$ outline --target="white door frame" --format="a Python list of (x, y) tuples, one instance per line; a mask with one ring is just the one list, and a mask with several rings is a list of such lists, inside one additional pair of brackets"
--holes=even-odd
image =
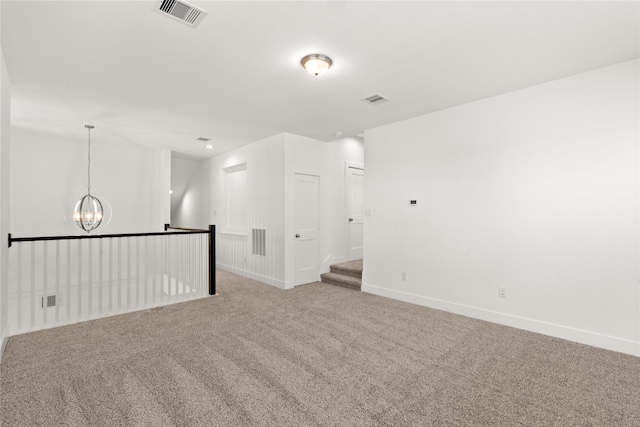
[(364, 165), (359, 163), (345, 161), (345, 172), (344, 176), (345, 188), (345, 193), (344, 197), (345, 201), (345, 219), (346, 235), (347, 237), (345, 246), (346, 248), (345, 256), (346, 260), (349, 260), (351, 250), (350, 239), (350, 231), (348, 219), (350, 214), (349, 203), (349, 169), (351, 168), (365, 170)]
[[(295, 278), (295, 267), (294, 256), (295, 236), (294, 213), (294, 180), (296, 174), (315, 176), (319, 177), (319, 195), (318, 212), (319, 224), (317, 244), (319, 249), (322, 247), (321, 244), (323, 224), (322, 213), (322, 202), (323, 176), (320, 170), (305, 168), (295, 168), (291, 167), (288, 171), (286, 179), (285, 194), (285, 237), (284, 241), (285, 245), (285, 275), (288, 276), (285, 281), (285, 289), (289, 289), (294, 288)], [(319, 279), (321, 262), (320, 257), (320, 249), (318, 250), (319, 257), (318, 262), (318, 281)]]

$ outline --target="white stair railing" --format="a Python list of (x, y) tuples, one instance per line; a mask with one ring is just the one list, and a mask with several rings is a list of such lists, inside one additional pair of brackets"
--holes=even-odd
[(215, 294), (215, 270), (209, 267), (215, 263), (215, 226), (210, 226), (209, 230), (185, 230), (150, 233), (22, 238), (13, 238), (9, 234), (9, 322), (12, 335), (174, 303)]

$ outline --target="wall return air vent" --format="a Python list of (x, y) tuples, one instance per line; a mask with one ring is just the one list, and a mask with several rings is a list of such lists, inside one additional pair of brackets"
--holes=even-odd
[(378, 94), (373, 94), (362, 99), (362, 101), (370, 105), (379, 105), (390, 101), (390, 100), (382, 95)]
[(159, 13), (179, 21), (193, 28), (197, 27), (207, 14), (207, 12), (184, 1), (172, 0), (162, 0), (154, 3), (154, 10)]

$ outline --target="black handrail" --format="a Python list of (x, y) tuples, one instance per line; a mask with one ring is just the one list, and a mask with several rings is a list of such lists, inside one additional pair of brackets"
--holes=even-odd
[[(151, 236), (181, 235), (188, 234), (208, 234), (209, 260), (209, 295), (216, 295), (216, 274), (215, 261), (216, 257), (215, 250), (215, 225), (209, 225), (209, 229), (197, 229), (172, 227), (168, 224), (164, 224), (165, 232), (136, 233), (116, 234), (88, 235), (49, 236), (37, 237), (26, 237), (14, 238), (10, 232), (8, 235), (8, 247), (11, 247), (13, 242), (45, 241), (58, 240), (98, 239), (105, 238), (140, 237)], [(166, 231), (169, 229), (183, 230), (174, 232)]]
[(169, 229), (180, 230), (184, 232), (199, 233), (204, 232), (209, 233), (208, 240), (209, 252), (209, 295), (216, 295), (216, 260), (215, 255), (216, 251), (215, 242), (215, 225), (209, 225), (209, 230), (189, 228), (179, 227), (174, 227), (169, 224), (164, 224), (165, 232)]
[(186, 228), (182, 227), (178, 227), (170, 226), (170, 224), (165, 224), (164, 226), (164, 230), (166, 231), (169, 229), (186, 231), (203, 232), (210, 232), (206, 229)]
[(92, 235), (79, 235), (57, 236), (27, 237), (14, 238), (9, 232), (8, 246), (11, 247), (13, 242), (41, 241), (58, 240), (68, 240), (87, 239), (110, 238), (135, 237), (154, 236), (174, 235), (195, 234), (206, 234), (210, 232), (207, 230), (200, 230), (196, 231), (193, 231), (189, 233), (181, 232), (160, 232), (138, 233), (114, 234)]

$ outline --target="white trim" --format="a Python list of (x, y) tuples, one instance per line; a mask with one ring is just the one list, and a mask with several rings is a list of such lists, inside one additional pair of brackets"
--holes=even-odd
[(329, 272), (330, 270), (330, 266), (334, 264), (347, 262), (347, 257), (345, 256), (331, 256), (331, 254), (324, 259), (320, 266), (320, 274)]
[[(285, 271), (289, 273), (286, 282), (290, 282), (290, 288), (295, 287), (295, 270), (294, 253), (293, 249), (295, 244), (294, 239), (295, 232), (294, 221), (294, 182), (296, 174), (303, 175), (314, 176), (318, 177), (319, 182), (318, 195), (318, 235), (316, 243), (318, 248), (317, 252), (320, 257), (321, 241), (323, 227), (322, 210), (322, 186), (327, 184), (323, 182), (323, 173), (318, 169), (308, 168), (290, 167), (286, 178), (285, 193)], [(322, 260), (318, 258), (317, 281), (320, 281), (320, 270), (322, 266)], [(291, 236), (286, 239), (286, 235)]]
[(322, 170), (310, 168), (302, 168), (292, 167), (290, 170), (291, 174), (290, 175), (296, 174), (314, 176), (320, 177), (323, 175), (321, 171)]
[(229, 166), (223, 167), (222, 168), (225, 173), (233, 173), (237, 171), (247, 170), (247, 162), (245, 161), (246, 162), (242, 162), (234, 164)]
[(289, 282), (275, 278), (263, 275), (246, 270), (231, 266), (225, 264), (217, 263), (215, 268), (222, 270), (238, 275), (273, 286), (284, 290), (292, 288)]
[(365, 170), (364, 165), (365, 164), (353, 162), (349, 161), (345, 161), (345, 169), (351, 167), (357, 169)]
[[(32, 327), (28, 320), (22, 317), (26, 322), (17, 322), (17, 314), (11, 318), (16, 322), (13, 330), (7, 329), (11, 336), (99, 319), (116, 315), (131, 313), (164, 306), (201, 299), (213, 295), (208, 295), (208, 280), (202, 283), (202, 288), (196, 289), (177, 276), (169, 276), (165, 273), (161, 273), (160, 287), (155, 301), (152, 296), (140, 302), (137, 301), (128, 306), (124, 294), (120, 306), (115, 301), (113, 306), (102, 307), (102, 309), (92, 306), (90, 315), (87, 306), (81, 308), (80, 313), (74, 308), (70, 319), (64, 313), (69, 305), (75, 307), (77, 302), (78, 288), (77, 283), (56, 293), (54, 289), (46, 290), (40, 287), (34, 289), (35, 310), (33, 316), (36, 320)], [(107, 282), (93, 281), (90, 285), (82, 284), (82, 292), (89, 291), (97, 293), (102, 285), (103, 292), (117, 291), (118, 284), (114, 282), (112, 289)], [(30, 306), (32, 299), (30, 290), (26, 290), (21, 294), (23, 310), (20, 316), (31, 315)], [(127, 278), (121, 278), (120, 286), (125, 290), (144, 285), (135, 277), (131, 277), (131, 281)], [(40, 298), (54, 294), (59, 298), (55, 307), (41, 307)], [(191, 288), (189, 292), (178, 293), (172, 292), (172, 283), (182, 283), (184, 288)], [(16, 290), (9, 294), (8, 300), (12, 303), (12, 307), (16, 307), (18, 294)], [(55, 314), (57, 310), (64, 319), (55, 320)], [(46, 310), (46, 323), (43, 318)], [(103, 303), (107, 304), (106, 295)], [(17, 327), (21, 323), (20, 329)]]
[(350, 237), (351, 229), (349, 225), (348, 219), (350, 214), (349, 203), (350, 188), (349, 187), (349, 168), (365, 171), (364, 165), (363, 164), (347, 161), (345, 161), (344, 175), (345, 191), (344, 195), (345, 203), (344, 212), (345, 210), (346, 230), (346, 250), (345, 255), (346, 261), (350, 261), (349, 257), (351, 253)]
[(363, 283), (362, 291), (373, 294), (427, 307), (512, 327), (584, 344), (640, 357), (640, 342), (579, 329), (512, 315), (437, 299), (389, 289)]
[[(25, 329), (13, 332), (10, 336), (16, 336), (39, 331), (82, 323), (90, 322), (111, 317), (151, 310), (160, 307), (164, 307), (178, 304), (191, 302), (199, 299), (213, 297), (220, 295), (217, 293), (213, 295), (206, 294), (197, 298), (187, 299), (171, 300), (142, 308), (132, 310), (113, 313), (108, 313), (98, 316), (98, 317), (84, 318), (71, 321), (67, 320), (53, 324), (43, 325), (40, 327)], [(9, 337), (5, 337), (3, 345), (5, 345), (6, 341)]]
[[(250, 172), (248, 166), (248, 162), (245, 161), (222, 168), (223, 173), (222, 178), (222, 197), (223, 205), (220, 232), (222, 234), (245, 236), (246, 237), (249, 233), (250, 214), (251, 208), (249, 204), (251, 190), (249, 187)], [(245, 215), (246, 223), (243, 228), (230, 228), (230, 214), (231, 204), (229, 199), (231, 192), (229, 189), (229, 175), (238, 172), (242, 172), (242, 171), (246, 172), (246, 192), (245, 196), (247, 203)]]
[(230, 236), (234, 236), (247, 238), (248, 236), (248, 232), (244, 231), (243, 231), (224, 230), (219, 232), (220, 235)]

